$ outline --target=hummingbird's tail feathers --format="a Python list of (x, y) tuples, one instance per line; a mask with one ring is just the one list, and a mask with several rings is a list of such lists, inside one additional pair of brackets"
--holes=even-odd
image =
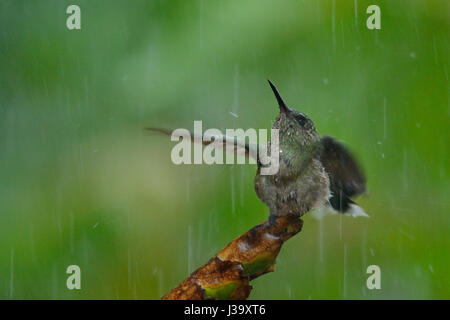
[(340, 189), (337, 193), (335, 190), (331, 190), (331, 194), (329, 199), (329, 203), (333, 209), (337, 212), (342, 213), (345, 215), (349, 215), (355, 217), (362, 216), (369, 217), (369, 215), (349, 197), (347, 196)]
[(167, 129), (151, 127), (146, 127), (143, 129), (150, 131), (162, 133), (172, 137), (172, 141), (181, 138), (185, 138), (189, 139), (194, 143), (200, 143), (206, 146), (212, 144), (212, 148), (221, 149), (226, 152), (234, 153), (237, 155), (243, 155), (249, 158), (255, 159), (257, 163), (259, 163), (258, 156), (259, 152), (265, 147), (256, 143), (250, 142), (240, 141), (233, 136), (219, 135), (198, 135), (188, 131), (189, 130), (183, 130), (184, 134), (176, 130), (171, 131)]
[(334, 209), (331, 205), (327, 204), (322, 204), (324, 205), (319, 206), (313, 210), (312, 215), (316, 220), (321, 220), (326, 216), (328, 215), (343, 214), (346, 216), (350, 216), (355, 218), (358, 217), (365, 217), (369, 218), (370, 216), (365, 212), (363, 208), (358, 205), (354, 203), (350, 204), (347, 210), (343, 212)]
[(356, 217), (357, 216), (364, 216), (368, 217), (367, 213), (352, 200), (352, 198), (365, 192), (366, 188), (366, 179), (362, 170), (355, 158), (345, 146), (332, 137), (326, 136), (322, 136), (321, 141), (322, 151), (320, 159), (323, 166), (329, 178), (331, 195), (329, 201), (332, 208), (338, 212)]
[(348, 215), (354, 217), (361, 217), (359, 216), (366, 217), (370, 217), (363, 209), (363, 208), (353, 203), (351, 204), (350, 204), (349, 208), (345, 213), (344, 211), (344, 215)]

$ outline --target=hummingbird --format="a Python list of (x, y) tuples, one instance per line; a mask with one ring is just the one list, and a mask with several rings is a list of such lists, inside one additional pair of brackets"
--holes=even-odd
[[(337, 212), (352, 216), (368, 216), (363, 209), (353, 201), (354, 197), (365, 192), (366, 188), (366, 179), (361, 168), (355, 158), (345, 146), (334, 138), (326, 135), (321, 136), (317, 131), (312, 120), (305, 114), (293, 108), (287, 106), (274, 84), (268, 80), (279, 107), (279, 113), (273, 124), (272, 129), (279, 129), (279, 171), (272, 175), (261, 175), (261, 169), (264, 164), (257, 160), (257, 170), (254, 182), (256, 194), (260, 200), (268, 206), (270, 212), (269, 221), (274, 221), (278, 217), (288, 215), (302, 216), (309, 211), (315, 209), (317, 218), (329, 213)], [(247, 157), (254, 157), (258, 154), (257, 149), (266, 148), (270, 154), (271, 148), (271, 141), (264, 146), (241, 142), (226, 136), (216, 137), (199, 137), (191, 135), (191, 142), (209, 145), (213, 140), (222, 139), (224, 150), (237, 153), (240, 149)], [(158, 128), (148, 127), (147, 130), (156, 131), (170, 135), (171, 131)]]
[[(270, 86), (276, 98), (280, 112), (271, 129), (279, 129), (279, 172), (274, 175), (260, 175), (260, 166), (254, 179), (256, 195), (270, 208), (270, 216), (274, 217), (292, 214), (301, 216), (312, 209), (317, 209), (321, 212), (334, 211), (354, 216), (369, 216), (351, 198), (364, 192), (366, 187), (366, 179), (354, 156), (339, 142), (331, 136), (321, 136), (317, 131), (312, 120), (305, 114), (295, 109), (288, 107), (272, 82), (268, 80)], [(268, 146), (270, 150), (270, 141)]]

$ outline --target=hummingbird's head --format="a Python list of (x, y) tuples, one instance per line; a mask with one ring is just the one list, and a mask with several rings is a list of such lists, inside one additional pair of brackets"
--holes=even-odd
[(300, 146), (308, 146), (319, 139), (316, 129), (312, 120), (304, 113), (288, 107), (283, 100), (275, 86), (268, 80), (277, 100), (280, 109), (280, 113), (276, 119), (272, 129), (279, 129), (280, 144), (285, 144), (282, 142), (298, 144)]

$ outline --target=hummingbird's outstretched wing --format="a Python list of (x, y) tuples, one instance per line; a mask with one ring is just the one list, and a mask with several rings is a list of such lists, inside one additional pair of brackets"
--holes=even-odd
[(323, 136), (321, 139), (322, 151), (320, 160), (329, 176), (331, 196), (329, 201), (334, 210), (344, 213), (349, 213), (350, 211), (359, 210), (362, 212), (351, 212), (354, 215), (366, 215), (362, 209), (356, 206), (351, 198), (363, 193), (366, 188), (366, 179), (360, 167), (352, 155), (343, 145), (333, 138), (329, 136)]
[(151, 127), (145, 127), (145, 130), (157, 132), (162, 133), (166, 135), (174, 137), (179, 138), (183, 137), (188, 138), (194, 143), (200, 143), (204, 145), (209, 145), (213, 143), (213, 146), (218, 149), (222, 149), (224, 151), (234, 153), (238, 155), (244, 155), (255, 160), (259, 163), (258, 158), (258, 152), (265, 147), (260, 144), (237, 140), (235, 137), (231, 137), (224, 135), (205, 135), (201, 136), (191, 133), (184, 135), (167, 129)]

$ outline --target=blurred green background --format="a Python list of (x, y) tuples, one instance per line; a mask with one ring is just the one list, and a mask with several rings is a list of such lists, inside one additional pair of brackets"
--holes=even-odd
[[(277, 114), (276, 102), (265, 79), (273, 80), (290, 106), (298, 108), (312, 117), (319, 131), (346, 141), (360, 160), (368, 177), (368, 194), (357, 200), (372, 217), (355, 219), (336, 214), (317, 221), (310, 213), (304, 217), (304, 230), (285, 244), (277, 260), (276, 271), (253, 281), (251, 299), (450, 299), (449, 174), (449, 1), (437, 1), (161, 1), (0, 1), (0, 299), (159, 299), (229, 241), (266, 218), (269, 210), (258, 200), (253, 189), (254, 165), (173, 165), (169, 154), (174, 144), (168, 138), (142, 131), (145, 125), (192, 128), (194, 120), (203, 120), (203, 128), (269, 128)], [(65, 268), (72, 264), (80, 265), (82, 290), (67, 290)], [(69, 31), (66, 27), (66, 7), (77, 3), (81, 9), (81, 30)], [(373, 3), (381, 7), (381, 30), (366, 29), (366, 8)], [(381, 267), (381, 290), (366, 289), (366, 268), (373, 263)]]

